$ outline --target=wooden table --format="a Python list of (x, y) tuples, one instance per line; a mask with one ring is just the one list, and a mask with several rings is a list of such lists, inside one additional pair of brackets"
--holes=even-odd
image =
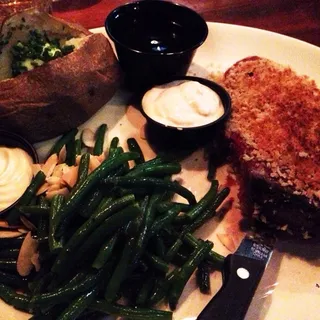
[[(187, 6), (193, 9), (202, 15), (207, 21), (220, 22), (247, 26), (264, 29), (291, 36), (304, 41), (320, 46), (320, 0), (260, 0), (256, 1), (248, 0), (175, 0), (173, 1)], [(124, 3), (130, 2), (130, 0), (80, 0), (76, 1), (68, 0), (60, 0), (53, 3), (53, 14), (67, 20), (77, 22), (88, 28), (100, 27), (104, 25), (105, 18), (111, 10)]]

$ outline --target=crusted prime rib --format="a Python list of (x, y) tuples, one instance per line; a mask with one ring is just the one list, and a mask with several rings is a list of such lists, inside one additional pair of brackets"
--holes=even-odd
[(320, 223), (320, 92), (315, 83), (305, 76), (299, 76), (291, 69), (277, 64), (267, 59), (254, 56), (239, 61), (227, 70), (224, 75), (223, 84), (231, 95), (233, 107), (231, 117), (227, 124), (226, 133), (231, 142), (235, 162), (242, 178), (241, 199), (246, 211), (256, 214), (262, 222), (278, 229), (286, 230), (290, 233), (299, 234), (306, 238), (318, 233)]

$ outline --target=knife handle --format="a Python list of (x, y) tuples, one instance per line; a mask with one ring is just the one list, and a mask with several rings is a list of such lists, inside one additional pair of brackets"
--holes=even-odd
[(208, 304), (198, 317), (197, 320), (243, 320), (249, 307), (250, 303), (261, 278), (265, 269), (265, 262), (243, 256), (231, 254), (227, 256), (225, 262), (223, 270), (223, 284), (221, 288)]

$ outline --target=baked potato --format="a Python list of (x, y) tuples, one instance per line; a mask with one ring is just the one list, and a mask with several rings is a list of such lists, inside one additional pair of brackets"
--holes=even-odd
[[(32, 142), (42, 141), (56, 136), (76, 127), (87, 120), (113, 96), (121, 79), (121, 72), (116, 58), (109, 42), (103, 34), (93, 34), (79, 25), (71, 24), (45, 13), (41, 13), (33, 10), (28, 10), (9, 17), (2, 25), (0, 40), (0, 128), (14, 131), (23, 135)], [(42, 47), (34, 49), (34, 37), (38, 37), (42, 42)], [(35, 58), (29, 51), (36, 50), (39, 55)], [(33, 47), (30, 50), (30, 42)]]

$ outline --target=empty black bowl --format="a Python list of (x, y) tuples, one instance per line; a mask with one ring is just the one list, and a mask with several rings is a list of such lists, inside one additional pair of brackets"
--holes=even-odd
[(171, 77), (185, 75), (189, 67), (196, 50), (205, 40), (208, 34), (208, 28), (206, 23), (201, 16), (194, 11), (187, 7), (166, 1), (152, 0), (135, 2), (126, 4), (115, 9), (109, 14), (105, 22), (105, 27), (108, 35), (114, 43), (119, 62), (127, 77), (127, 83), (134, 89), (143, 89), (151, 85), (162, 83), (170, 79)]
[(175, 77), (170, 79), (170, 82), (179, 80), (190, 81), (195, 81), (210, 88), (212, 90), (220, 97), (224, 110), (224, 112), (222, 116), (216, 120), (204, 125), (191, 127), (169, 126), (155, 120), (146, 114), (141, 105), (141, 111), (147, 121), (146, 133), (149, 143), (157, 149), (167, 150), (188, 149), (194, 149), (205, 145), (211, 141), (217, 139), (221, 139), (224, 135), (224, 131), (225, 123), (231, 112), (231, 99), (229, 93), (220, 85), (210, 80), (198, 77), (188, 76), (184, 76), (180, 77)]
[[(34, 163), (38, 163), (39, 161), (37, 153), (31, 143), (30, 143), (25, 139), (21, 136), (15, 133), (4, 130), (0, 130), (0, 147), (18, 148), (22, 149), (28, 153), (31, 157)], [(6, 213), (7, 212), (16, 204), (18, 200), (16, 202), (11, 205), (7, 208), (1, 211), (0, 212), (1, 215)]]

